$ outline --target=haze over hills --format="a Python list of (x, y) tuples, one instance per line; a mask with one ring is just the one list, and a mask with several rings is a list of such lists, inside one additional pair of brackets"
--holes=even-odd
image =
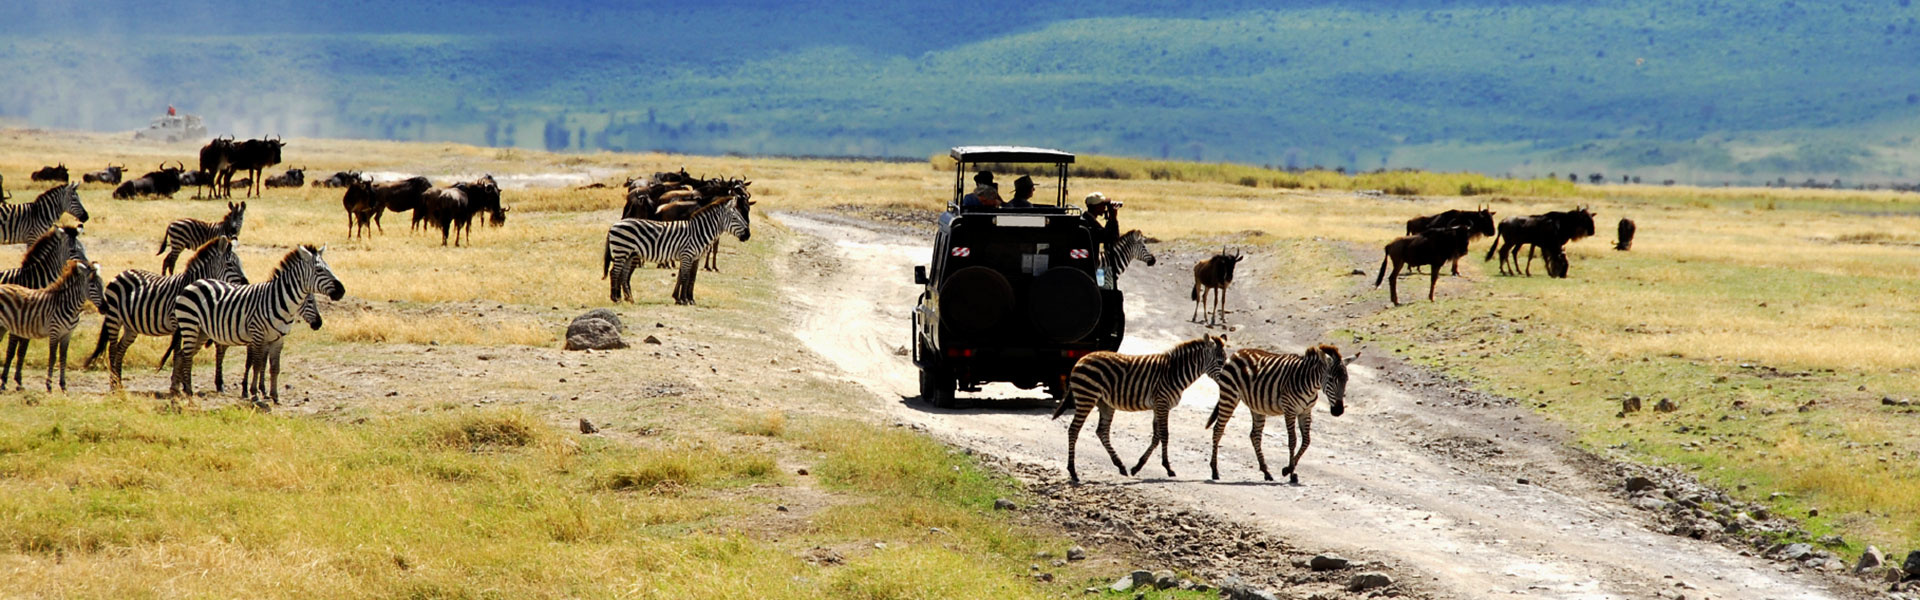
[(92, 3), (32, 2), (18, 19), (0, 19), (0, 117), (46, 127), (127, 130), (142, 127), (169, 103), (206, 117), (215, 133), (443, 140), (517, 147), (924, 157), (961, 142), (1029, 143), (1107, 154), (1355, 169), (1414, 167), (1532, 175), (1600, 171), (1693, 181), (1886, 181), (1920, 177), (1919, 11), (1909, 1), (1752, 3), (1379, 1), (1181, 4), (1133, 1), (1099, 3), (989, 1), (956, 6), (904, 3), (729, 0), (655, 6), (579, 0), (534, 5), (494, 0), (393, 4), (359, 0), (326, 4), (265, 0), (242, 10), (211, 10), (195, 4), (106, 0)]

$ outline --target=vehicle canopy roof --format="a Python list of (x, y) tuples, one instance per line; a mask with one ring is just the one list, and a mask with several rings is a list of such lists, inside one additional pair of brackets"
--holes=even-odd
[(959, 146), (951, 149), (951, 158), (962, 163), (1033, 163), (1070, 164), (1076, 162), (1073, 154), (1053, 149), (1017, 146)]

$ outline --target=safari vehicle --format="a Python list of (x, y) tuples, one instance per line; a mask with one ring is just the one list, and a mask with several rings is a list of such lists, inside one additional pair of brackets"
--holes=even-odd
[(171, 143), (183, 140), (200, 139), (207, 136), (207, 130), (200, 116), (181, 113), (167, 115), (154, 119), (148, 128), (135, 132), (135, 140), (157, 140)]
[[(1124, 331), (1122, 295), (1102, 274), (1094, 234), (1068, 199), (1068, 166), (1074, 162), (1073, 154), (1050, 149), (1000, 146), (954, 147), (955, 188), (946, 212), (940, 216), (930, 264), (915, 267), (915, 283), (925, 287), (913, 312), (913, 362), (920, 369), (921, 399), (943, 408), (961, 407), (955, 391), (977, 392), (987, 382), (1007, 382), (1026, 390), (1043, 386), (1051, 397), (1064, 397), (1067, 377), (1075, 361), (1093, 351), (1119, 349)], [(1050, 204), (1044, 184), (1039, 186), (1029, 208), (968, 209), (961, 206), (971, 172), (997, 169), (996, 178), (1010, 181), (1014, 170), (1058, 174)]]

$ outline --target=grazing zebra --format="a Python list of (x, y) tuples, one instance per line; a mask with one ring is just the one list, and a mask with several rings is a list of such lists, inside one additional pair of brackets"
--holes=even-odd
[[(189, 284), (176, 300), (174, 313), (177, 326), (173, 333), (174, 367), (170, 393), (192, 395), (191, 360), (201, 348), (209, 344), (232, 346), (263, 346), (277, 341), (289, 332), (301, 304), (317, 291), (336, 301), (344, 296), (344, 286), (335, 276), (324, 260), (324, 248), (304, 245), (292, 250), (283, 258), (270, 278), (265, 282), (241, 286), (205, 279)], [(271, 394), (277, 401), (277, 373)]]
[[(1075, 414), (1068, 431), (1068, 468), (1071, 481), (1079, 482), (1075, 462), (1077, 438), (1090, 412), (1097, 408), (1101, 411), (1096, 433), (1116, 467), (1125, 475), (1137, 474), (1157, 447), (1161, 449), (1162, 464), (1170, 478), (1175, 476), (1166, 454), (1169, 441), (1168, 415), (1181, 398), (1181, 393), (1203, 374), (1217, 374), (1226, 358), (1226, 336), (1208, 335), (1181, 343), (1163, 354), (1128, 355), (1105, 351), (1093, 352), (1081, 358), (1072, 368), (1068, 392), (1051, 417), (1056, 419), (1073, 405)], [(1112, 418), (1116, 411), (1154, 411), (1153, 441), (1130, 472), (1115, 451), (1110, 440)]]
[(85, 252), (84, 246), (79, 239), (82, 229), (78, 227), (58, 227), (47, 230), (32, 242), (19, 267), (0, 271), (0, 283), (14, 284), (31, 289), (42, 288), (56, 280), (62, 273), (68, 260), (75, 259), (90, 262)]
[(102, 302), (98, 275), (99, 265), (78, 260), (68, 260), (60, 277), (46, 287), (33, 289), (10, 284), (0, 284), (0, 325), (9, 335), (5, 361), (0, 363), (0, 390), (4, 390), (7, 373), (11, 368), (16, 389), (24, 389), (21, 381), (26, 356), (31, 340), (44, 338), (50, 340), (46, 391), (53, 390), (53, 372), (56, 362), (60, 368), (60, 389), (66, 390), (66, 354), (71, 333), (79, 320), (83, 303), (90, 300), (97, 305)]
[(124, 358), (127, 350), (139, 335), (170, 337), (175, 329), (174, 302), (188, 284), (203, 279), (214, 279), (241, 285), (248, 283), (230, 237), (220, 235), (199, 245), (180, 273), (161, 275), (138, 269), (124, 271), (107, 284), (100, 310), (103, 320), (96, 348), (83, 364), (83, 368), (90, 368), (103, 352), (107, 352), (111, 389), (121, 389)]
[(183, 250), (198, 247), (214, 238), (224, 236), (236, 241), (243, 225), (246, 202), (228, 202), (229, 210), (219, 223), (212, 223), (192, 218), (183, 218), (174, 221), (167, 226), (157, 254), (166, 253), (162, 267), (162, 274), (169, 274), (173, 272), (178, 257)]
[(665, 222), (634, 219), (623, 219), (611, 225), (603, 252), (603, 277), (611, 280), (611, 301), (633, 300), (630, 280), (633, 269), (643, 261), (661, 263), (674, 260), (680, 268), (672, 296), (677, 304), (694, 304), (693, 288), (700, 265), (699, 259), (723, 230), (734, 235), (743, 243), (750, 239), (750, 228), (743, 215), (727, 205), (732, 201), (732, 197), (721, 197), (696, 210), (686, 221)]
[(1118, 275), (1124, 271), (1133, 260), (1140, 260), (1150, 266), (1157, 264), (1157, 259), (1147, 247), (1144, 234), (1138, 229), (1128, 231), (1111, 244), (1107, 253), (1102, 256), (1102, 266), (1109, 281), (1117, 283)]
[(1327, 396), (1331, 415), (1338, 417), (1344, 413), (1344, 394), (1348, 377), (1347, 367), (1359, 354), (1342, 359), (1338, 347), (1320, 344), (1299, 355), (1279, 354), (1257, 349), (1243, 349), (1234, 353), (1216, 378), (1220, 389), (1219, 401), (1206, 425), (1213, 429), (1211, 465), (1213, 479), (1219, 479), (1218, 456), (1220, 441), (1238, 404), (1246, 403), (1251, 415), (1251, 440), (1261, 472), (1267, 481), (1274, 481), (1264, 457), (1262, 435), (1266, 416), (1284, 415), (1289, 445), (1289, 462), (1282, 472), (1294, 484), (1298, 484), (1297, 465), (1309, 445), (1313, 406), (1322, 392)]
[(40, 195), (32, 202), (20, 204), (0, 205), (0, 244), (18, 244), (33, 241), (55, 224), (61, 212), (67, 212), (83, 223), (89, 219), (88, 213), (82, 204), (77, 190), (79, 184), (71, 183), (53, 187)]

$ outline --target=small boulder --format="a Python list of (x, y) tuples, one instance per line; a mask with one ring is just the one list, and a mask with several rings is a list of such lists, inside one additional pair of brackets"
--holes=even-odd
[(1328, 553), (1323, 553), (1310, 558), (1309, 565), (1313, 571), (1326, 571), (1344, 569), (1349, 565), (1349, 560), (1336, 554)]
[(660, 339), (653, 335), (648, 335), (643, 339), (643, 343), (647, 344), (658, 345), (662, 344)]
[(1855, 572), (1866, 572), (1879, 567), (1885, 563), (1885, 558), (1881, 551), (1876, 547), (1872, 546), (1868, 546), (1857, 562), (1854, 568)]
[(1365, 572), (1356, 575), (1348, 581), (1347, 590), (1351, 592), (1359, 592), (1392, 585), (1393, 581), (1388, 575), (1378, 572)]
[(580, 315), (572, 321), (576, 323), (583, 320), (590, 319), (599, 319), (604, 320), (614, 325), (617, 330), (624, 330), (623, 323), (616, 313), (610, 309), (606, 308), (596, 308)]
[(1161, 570), (1153, 573), (1152, 585), (1156, 588), (1162, 590), (1172, 589), (1179, 586), (1180, 580), (1171, 570)]
[(1109, 585), (1108, 589), (1113, 592), (1118, 593), (1124, 593), (1133, 589), (1134, 585), (1134, 579), (1130, 576), (1124, 576), (1117, 579)]
[(1628, 477), (1625, 483), (1627, 492), (1634, 493), (1653, 489), (1657, 486), (1651, 479), (1639, 476)]
[(1798, 561), (1812, 556), (1812, 548), (1809, 544), (1803, 543), (1795, 543), (1789, 545), (1782, 549), (1780, 555), (1783, 559), (1791, 561)]
[(1903, 563), (1902, 570), (1906, 573), (1909, 578), (1920, 578), (1920, 550), (1915, 550), (1908, 554)]
[(606, 320), (595, 318), (593, 319), (578, 319), (568, 326), (565, 349), (570, 350), (599, 350), (627, 348), (628, 344), (622, 340), (617, 326)]
[(1147, 586), (1153, 583), (1155, 577), (1153, 572), (1145, 570), (1134, 570), (1129, 575), (1133, 587), (1138, 588)]
[(1066, 553), (1066, 559), (1070, 561), (1075, 561), (1084, 560), (1086, 557), (1086, 550), (1082, 547), (1076, 545), (1068, 549)]

